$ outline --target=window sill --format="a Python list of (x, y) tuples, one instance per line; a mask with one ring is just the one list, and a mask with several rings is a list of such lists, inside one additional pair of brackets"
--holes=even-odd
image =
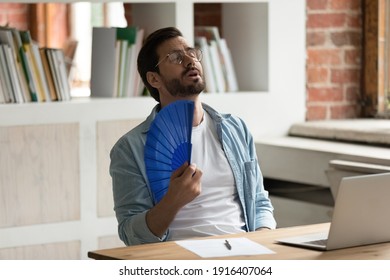
[[(341, 170), (344, 176), (382, 172), (388, 172), (390, 165), (390, 120), (364, 119), (356, 120), (314, 121), (292, 125), (288, 135), (281, 137), (263, 137), (256, 139), (256, 148), (264, 177), (267, 178), (314, 185), (328, 187), (334, 183), (329, 178), (329, 169)], [(340, 167), (340, 161), (344, 164)]]
[(390, 146), (390, 120), (382, 119), (350, 119), (346, 120), (338, 120), (316, 121), (305, 122), (292, 125), (289, 131), (290, 136), (314, 138), (319, 139), (366, 144), (377, 146)]

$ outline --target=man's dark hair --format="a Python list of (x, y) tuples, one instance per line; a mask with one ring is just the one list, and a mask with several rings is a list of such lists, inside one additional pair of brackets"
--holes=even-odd
[(137, 63), (138, 71), (141, 77), (144, 84), (149, 91), (152, 97), (158, 102), (160, 102), (160, 99), (158, 90), (149, 84), (146, 77), (146, 73), (150, 71), (159, 73), (159, 68), (154, 66), (158, 63), (159, 58), (157, 52), (157, 48), (164, 42), (169, 39), (183, 36), (181, 32), (177, 28), (173, 27), (167, 27), (165, 28), (159, 29), (150, 34), (146, 39), (140, 51), (138, 56)]

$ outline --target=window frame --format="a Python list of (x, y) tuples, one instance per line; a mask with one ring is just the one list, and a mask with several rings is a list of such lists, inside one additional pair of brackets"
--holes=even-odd
[(390, 16), (388, 11), (386, 15), (386, 10), (390, 8), (390, 0), (363, 0), (363, 46), (362, 75), (362, 95), (363, 117), (390, 117), (390, 107), (388, 101), (390, 93), (390, 77), (389, 73), (390, 61), (390, 46), (389, 41), (390, 32), (388, 27), (386, 30), (386, 23), (389, 24), (390, 20), (385, 18)]

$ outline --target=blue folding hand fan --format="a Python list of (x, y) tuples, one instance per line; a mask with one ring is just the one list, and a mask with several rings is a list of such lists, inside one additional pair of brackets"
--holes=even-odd
[(181, 100), (170, 104), (160, 110), (153, 121), (148, 132), (145, 146), (144, 155), (147, 176), (150, 184), (153, 197), (155, 203), (159, 202), (166, 192), (169, 184), (171, 173), (186, 162), (191, 163), (191, 151), (192, 147), (191, 140), (194, 106), (193, 101)]

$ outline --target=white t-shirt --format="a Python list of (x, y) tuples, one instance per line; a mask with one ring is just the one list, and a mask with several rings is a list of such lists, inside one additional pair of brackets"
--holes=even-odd
[(170, 226), (170, 240), (174, 240), (213, 235), (217, 235), (243, 232), (245, 225), (232, 171), (227, 159), (218, 140), (215, 125), (205, 111), (202, 123), (198, 126), (193, 128), (192, 133), (192, 160), (203, 173), (202, 178), (202, 187), (201, 194), (191, 202), (182, 208), (178, 213)]

